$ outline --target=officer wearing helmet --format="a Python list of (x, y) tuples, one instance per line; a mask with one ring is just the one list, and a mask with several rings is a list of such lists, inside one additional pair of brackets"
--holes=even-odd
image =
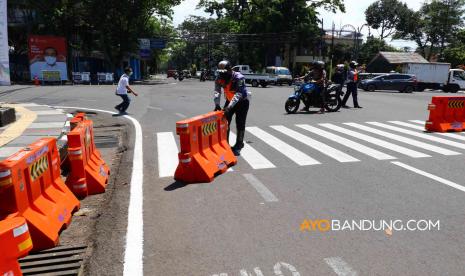
[(345, 108), (349, 108), (346, 104), (350, 95), (352, 94), (354, 108), (363, 108), (359, 105), (358, 100), (358, 93), (357, 89), (358, 79), (358, 72), (356, 68), (358, 65), (356, 61), (352, 61), (349, 65), (349, 71), (347, 75), (347, 92), (343, 99), (342, 103), (342, 107)]
[[(327, 74), (325, 68), (324, 70), (325, 64), (323, 61), (314, 61), (312, 64), (312, 70), (303, 77), (299, 78), (301, 80), (303, 79), (305, 82), (312, 81), (316, 83), (319, 89), (317, 92), (318, 92), (321, 98), (321, 104), (320, 113), (324, 113), (325, 111), (324, 107), (325, 105), (325, 91), (327, 83)], [(308, 111), (310, 107), (306, 106), (301, 110), (304, 111)]]
[(230, 62), (225, 60), (218, 63), (217, 77), (215, 81), (215, 90), (214, 95), (215, 111), (221, 110), (221, 92), (224, 92), (226, 102), (223, 109), (228, 123), (228, 142), (229, 140), (229, 126), (231, 123), (233, 115), (236, 115), (235, 119), (237, 131), (237, 135), (236, 142), (232, 149), (235, 155), (240, 155), (240, 151), (244, 146), (244, 140), (246, 121), (249, 105), (250, 94), (246, 88), (244, 76), (241, 73), (233, 71)]

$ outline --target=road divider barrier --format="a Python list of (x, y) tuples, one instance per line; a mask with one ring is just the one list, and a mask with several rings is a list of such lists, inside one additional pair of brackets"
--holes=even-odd
[(68, 226), (71, 222), (73, 212), (79, 209), (80, 203), (63, 181), (61, 177), (60, 158), (55, 138), (43, 138), (21, 150), (0, 162), (0, 218), (8, 218), (21, 216), (25, 218), (28, 224), (34, 246), (33, 250), (36, 251), (54, 247), (58, 244), (60, 231)]
[(9, 276), (17, 276), (22, 275), (18, 261), (18, 259), (26, 256), (31, 250), (33, 246), (27, 223), (24, 217), (12, 217), (0, 221), (0, 242), (1, 246), (0, 261), (0, 275)]
[(455, 132), (465, 131), (465, 96), (457, 96), (453, 97), (449, 96), (434, 96), (432, 99), (432, 103), (428, 105), (428, 109), (430, 112), (429, 118), (425, 124), (426, 131), (440, 132), (457, 131)]
[(82, 198), (93, 194), (104, 193), (109, 180), (110, 169), (102, 158), (100, 153), (96, 147), (94, 141), (93, 122), (90, 120), (85, 120), (83, 116), (82, 119), (67, 135), (68, 141), (68, 157), (70, 164), (70, 173), (66, 181), (66, 183), (76, 196)]
[(81, 113), (77, 113), (70, 121), (70, 130), (72, 130), (81, 122), (88, 119), (85, 113), (79, 112)]
[(179, 163), (175, 173), (175, 180), (187, 183), (203, 183), (213, 181), (214, 177), (227, 171), (229, 167), (235, 165), (237, 161), (227, 140), (228, 123), (222, 111), (217, 111), (180, 121), (176, 123), (176, 129), (177, 133), (180, 137), (180, 145), (181, 149), (178, 155), (179, 159)]

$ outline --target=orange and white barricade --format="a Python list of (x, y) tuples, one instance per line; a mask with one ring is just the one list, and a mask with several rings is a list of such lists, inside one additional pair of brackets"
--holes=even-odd
[(67, 136), (68, 140), (68, 156), (70, 163), (70, 174), (65, 182), (77, 197), (85, 197), (88, 195), (101, 193), (105, 192), (111, 170), (102, 158), (100, 153), (96, 147), (94, 141), (93, 122), (89, 120), (82, 120), (75, 126), (73, 130), (69, 132)]
[(177, 122), (176, 127), (177, 133), (180, 137), (180, 144), (181, 150), (179, 154), (179, 164), (175, 173), (175, 179), (187, 183), (200, 183), (213, 181), (214, 177), (227, 171), (228, 168), (236, 164), (237, 160), (233, 153), (227, 140), (228, 123), (222, 111), (218, 111), (209, 113), (185, 120)]
[(27, 256), (33, 247), (31, 238), (26, 221), (23, 217), (13, 217), (0, 221), (0, 243), (1, 247), (0, 260), (0, 275), (9, 276), (17, 276), (22, 275), (18, 261), (18, 259)]
[(432, 99), (432, 103), (428, 105), (428, 109), (430, 112), (429, 118), (426, 122), (425, 127), (427, 131), (440, 132), (446, 132), (450, 131), (459, 132), (465, 130), (465, 96), (434, 96)]
[(73, 212), (79, 209), (80, 203), (63, 181), (61, 177), (60, 158), (55, 138), (43, 138), (16, 153), (0, 162), (0, 214), (7, 218), (21, 216), (25, 218), (28, 224), (34, 246), (34, 251), (51, 248), (57, 245), (60, 231), (68, 226), (71, 222)]

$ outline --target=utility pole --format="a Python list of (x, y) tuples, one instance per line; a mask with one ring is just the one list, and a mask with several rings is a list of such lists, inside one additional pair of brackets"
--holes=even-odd
[(331, 53), (330, 68), (329, 77), (333, 76), (332, 75), (333, 66), (334, 54), (334, 46), (335, 24), (333, 20), (332, 26), (332, 30), (331, 45)]

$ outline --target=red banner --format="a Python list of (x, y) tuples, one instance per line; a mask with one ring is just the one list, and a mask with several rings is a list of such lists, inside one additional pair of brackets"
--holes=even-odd
[(29, 59), (30, 63), (31, 79), (38, 78), (43, 80), (43, 71), (59, 71), (60, 73), (61, 80), (67, 80), (67, 72), (66, 59), (67, 53), (66, 40), (64, 37), (46, 36), (34, 36), (29, 36)]

